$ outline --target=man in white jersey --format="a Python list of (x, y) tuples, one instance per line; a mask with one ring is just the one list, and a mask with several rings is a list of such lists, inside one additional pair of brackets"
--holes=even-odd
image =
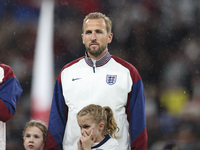
[(126, 150), (134, 149), (141, 150), (146, 150), (147, 146), (147, 133), (146, 129), (145, 106), (144, 87), (140, 76), (136, 68), (131, 64), (117, 57), (111, 55), (108, 51), (108, 44), (111, 43), (113, 37), (112, 28), (112, 21), (102, 13), (96, 12), (95, 13), (91, 13), (84, 18), (83, 25), (82, 40), (86, 50), (85, 56), (75, 60), (64, 66), (56, 80), (53, 97), (49, 121), (47, 141), (45, 145), (45, 149), (76, 150), (77, 148), (77, 141), (81, 134), (76, 120), (76, 116), (80, 109), (89, 104), (97, 104), (103, 106), (107, 106), (111, 107), (114, 113), (117, 124), (120, 129), (117, 136), (121, 137), (118, 140), (120, 145), (119, 150)]

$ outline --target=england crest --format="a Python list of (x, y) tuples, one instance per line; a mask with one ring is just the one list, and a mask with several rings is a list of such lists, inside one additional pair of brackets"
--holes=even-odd
[(117, 79), (117, 75), (108, 75), (107, 74), (106, 79), (107, 84), (111, 85), (115, 84)]

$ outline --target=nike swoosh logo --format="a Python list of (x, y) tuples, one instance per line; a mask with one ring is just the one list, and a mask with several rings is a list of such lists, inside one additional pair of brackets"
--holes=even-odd
[(73, 78), (72, 81), (78, 80), (82, 78)]

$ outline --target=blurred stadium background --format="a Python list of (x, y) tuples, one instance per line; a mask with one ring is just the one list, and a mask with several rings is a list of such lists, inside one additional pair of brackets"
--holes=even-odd
[[(148, 150), (162, 150), (165, 145), (169, 143), (174, 142), (178, 145), (180, 150), (200, 150), (200, 144), (200, 62), (200, 0), (164, 0), (160, 1), (156, 0), (120, 0), (116, 1), (112, 0), (86, 0), (82, 1), (76, 0), (56, 0), (54, 4), (53, 50), (54, 54), (54, 82), (62, 67), (67, 63), (83, 55), (85, 50), (81, 40), (81, 35), (82, 21), (85, 15), (94, 11), (99, 11), (109, 16), (113, 22), (113, 29), (114, 37), (113, 41), (109, 46), (109, 50), (112, 54), (120, 57), (132, 63), (138, 70), (142, 76), (145, 89), (146, 105), (147, 130), (148, 134)], [(11, 66), (21, 84), (24, 91), (20, 100), (17, 106), (17, 111), (14, 117), (7, 122), (7, 150), (23, 150), (23, 145), (22, 132), (25, 125), (31, 118), (31, 93), (34, 53), (36, 41), (40, 11), (41, 0), (0, 0), (0, 61)]]

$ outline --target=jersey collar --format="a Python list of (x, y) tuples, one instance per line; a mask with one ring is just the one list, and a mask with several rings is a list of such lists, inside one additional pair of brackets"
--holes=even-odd
[(91, 147), (92, 149), (97, 148), (104, 144), (105, 143), (111, 138), (110, 135), (107, 134), (103, 140), (99, 143), (96, 145)]
[(98, 67), (100, 67), (104, 65), (110, 60), (112, 55), (107, 51), (105, 55), (98, 60), (97, 59), (95, 66), (93, 63), (93, 62), (90, 57), (89, 58), (86, 51), (85, 53), (85, 60), (88, 65), (92, 67), (94, 66)]

